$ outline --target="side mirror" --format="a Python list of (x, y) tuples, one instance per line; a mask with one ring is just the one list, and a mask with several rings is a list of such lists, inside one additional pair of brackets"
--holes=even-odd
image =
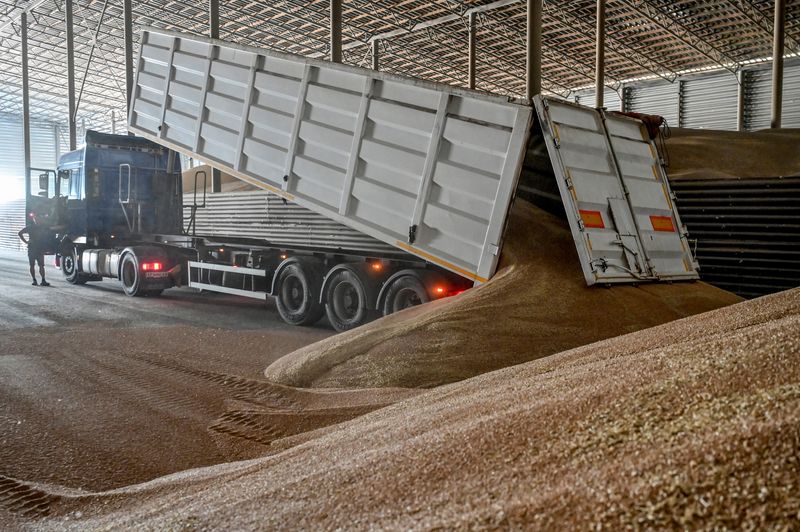
[(39, 175), (39, 189), (41, 190), (48, 191), (49, 189), (49, 177), (48, 173), (43, 173)]

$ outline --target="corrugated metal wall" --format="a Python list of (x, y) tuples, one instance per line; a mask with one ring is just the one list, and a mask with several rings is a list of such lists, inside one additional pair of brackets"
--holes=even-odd
[[(3, 186), (0, 190), (0, 200), (24, 198), (24, 150), (22, 124), (20, 117), (0, 113), (0, 182)], [(31, 167), (37, 168), (55, 169), (57, 162), (56, 125), (49, 123), (31, 122)]]
[[(0, 114), (0, 247), (15, 249), (22, 249), (16, 233), (25, 225), (25, 210), (24, 152), (22, 122), (21, 117), (7, 114)], [(31, 167), (37, 168), (55, 169), (57, 162), (56, 125), (51, 123), (31, 122)]]
[(800, 286), (800, 177), (776, 178), (767, 179), (695, 180), (672, 180), (671, 185), (682, 221), (688, 229), (690, 241), (694, 241), (702, 280), (746, 297), (755, 297)]
[(727, 71), (723, 73), (710, 74), (695, 78), (687, 79), (681, 83), (681, 99), (680, 106), (681, 114), (680, 127), (731, 130), (737, 130), (737, 119), (739, 83), (734, 75)]
[(0, 183), (1, 187), (0, 194), (4, 200), (24, 197), (23, 179), (24, 173), (24, 160), (22, 136), (22, 122), (16, 117), (0, 113)]
[(19, 230), (23, 228), (25, 224), (25, 199), (21, 199), (0, 203), (0, 248), (19, 250), (26, 249), (19, 239), (17, 234)]
[(634, 86), (630, 87), (625, 91), (626, 105), (626, 110), (629, 111), (650, 114), (656, 114), (665, 117), (669, 125), (674, 127), (678, 127), (679, 87), (677, 83), (659, 83), (642, 86)]
[[(738, 104), (739, 82), (733, 73), (726, 71), (692, 75), (670, 82), (664, 80), (640, 82), (628, 84), (623, 89), (624, 110), (664, 116), (672, 127), (736, 130), (738, 125)], [(746, 130), (756, 130), (770, 127), (771, 90), (771, 65), (748, 66), (743, 72), (745, 91), (745, 101), (744, 126)], [(785, 62), (782, 128), (800, 128), (800, 59), (790, 58)], [(571, 94), (569, 100), (594, 107), (594, 90), (582, 90)], [(605, 106), (611, 110), (620, 110), (621, 105), (619, 95), (608, 88), (605, 92)]]
[[(617, 92), (607, 88), (604, 92), (604, 105), (606, 109), (611, 110), (618, 111), (622, 110), (622, 101), (619, 94)], [(587, 91), (581, 91), (574, 94), (574, 98), (570, 98), (577, 103), (591, 107), (595, 106), (595, 90), (589, 90)]]
[[(345, 249), (379, 253), (399, 254), (397, 249), (309, 210), (264, 191), (210, 193), (206, 199), (206, 207), (196, 210), (195, 234), (206, 236), (226, 236), (263, 239), (279, 245), (323, 248), (332, 250)], [(184, 205), (191, 205), (193, 201), (192, 195), (184, 195)], [(185, 209), (185, 227), (191, 209)]]
[[(769, 67), (756, 69), (748, 72), (747, 95), (745, 110), (745, 127), (750, 130), (770, 128), (771, 112), (771, 81), (772, 71)], [(786, 65), (784, 72), (784, 87), (782, 111), (782, 128), (800, 128), (800, 63)]]

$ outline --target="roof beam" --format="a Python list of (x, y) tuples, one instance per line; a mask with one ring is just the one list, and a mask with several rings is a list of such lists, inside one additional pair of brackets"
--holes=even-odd
[[(618, 37), (609, 32), (606, 36), (606, 49), (614, 52), (627, 60), (672, 83), (678, 76), (676, 72), (625, 43)], [(591, 35), (596, 31), (594, 21), (590, 21), (574, 12), (569, 12), (556, 2), (546, 2), (545, 11), (560, 16), (564, 24), (568, 26), (576, 25), (582, 34)]]
[(735, 74), (736, 70), (740, 67), (739, 62), (722, 52), (687, 28), (678, 21), (671, 15), (662, 11), (645, 0), (618, 0), (623, 4), (634, 10), (692, 49), (710, 59), (719, 66)]
[[(592, 65), (577, 59), (575, 55), (562, 50), (550, 43), (547, 47), (542, 47), (542, 54), (550, 60), (567, 69), (591, 81), (595, 81), (594, 71)], [(504, 36), (510, 40), (516, 39), (521, 46), (524, 46), (527, 37), (504, 21), (485, 16), (483, 18), (484, 22), (489, 21), (485, 26), (492, 26), (497, 25)], [(606, 76), (614, 82), (606, 86), (617, 92), (621, 85), (620, 81), (615, 79), (611, 76)], [(548, 9), (546, 6), (545, 13)]]
[(12, 25), (22, 13), (29, 13), (48, 0), (29, 0), (24, 6), (20, 6), (7, 16), (5, 20), (0, 21), (0, 35), (4, 33), (6, 29)]
[[(726, 0), (727, 3), (735, 7), (755, 26), (759, 29), (772, 40), (773, 36), (773, 30), (774, 24), (766, 17), (748, 0)], [(794, 53), (800, 55), (800, 44), (797, 40), (787, 33), (785, 37), (785, 41), (788, 48)]]
[(356, 41), (346, 44), (344, 49), (349, 49), (369, 44), (374, 40), (382, 40), (400, 36), (431, 28), (452, 22), (468, 18), (470, 14), (477, 14), (512, 5), (523, 3), (526, 0), (497, 0), (488, 4), (474, 7), (466, 10), (461, 13), (454, 13), (446, 15), (430, 20), (417, 23), (408, 28), (400, 28), (377, 34), (371, 36), (368, 41)]

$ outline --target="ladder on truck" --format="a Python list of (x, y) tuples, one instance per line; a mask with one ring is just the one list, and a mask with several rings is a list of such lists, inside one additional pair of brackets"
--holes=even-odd
[(656, 150), (639, 121), (537, 95), (534, 103), (313, 59), (146, 27), (142, 32), (136, 79), (128, 118), (130, 131), (218, 168), (256, 186), (479, 284), (495, 274), (508, 213), (522, 169), (534, 118), (546, 140), (551, 162), (588, 284), (691, 279), (697, 278), (697, 271)]

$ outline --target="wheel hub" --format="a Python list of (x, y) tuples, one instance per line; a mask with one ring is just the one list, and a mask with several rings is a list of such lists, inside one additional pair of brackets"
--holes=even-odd
[(360, 300), (358, 292), (356, 288), (352, 283), (346, 282), (342, 282), (334, 289), (333, 300), (333, 305), (337, 315), (341, 319), (346, 322), (351, 322), (357, 317), (360, 305)]

